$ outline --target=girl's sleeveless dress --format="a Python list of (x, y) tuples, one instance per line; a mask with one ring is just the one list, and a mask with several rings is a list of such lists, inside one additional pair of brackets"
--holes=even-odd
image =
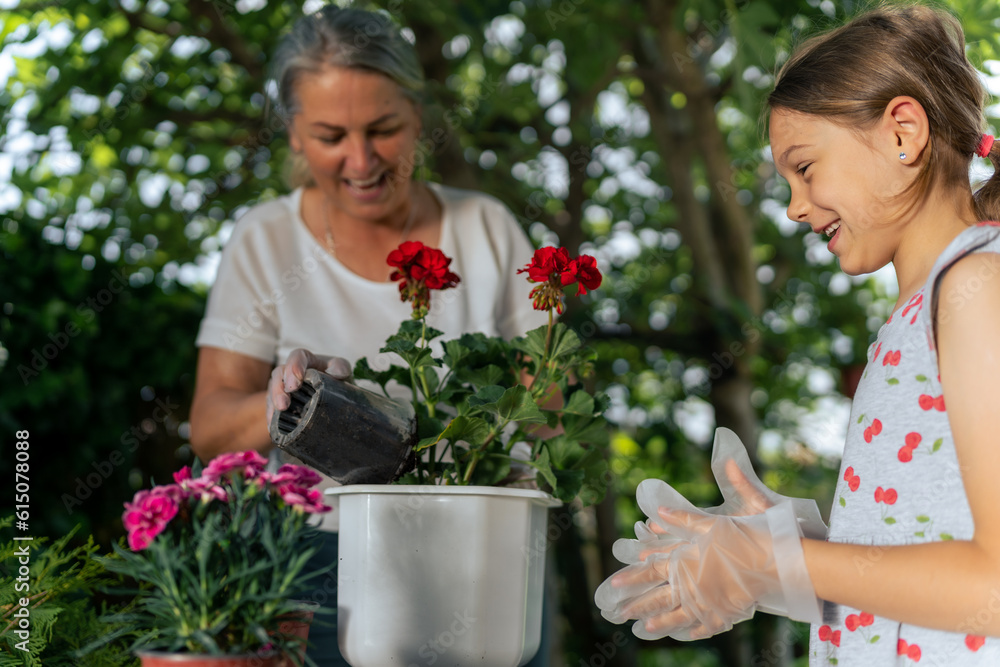
[[(889, 318), (868, 350), (868, 362), (854, 399), (841, 470), (830, 518), (828, 541), (872, 545), (863, 558), (857, 559), (856, 566), (863, 575), (881, 556), (880, 545), (901, 545), (947, 540), (965, 540), (973, 537), (973, 523), (959, 467), (940, 381), (932, 325), (940, 279), (957, 260), (972, 252), (1000, 253), (1000, 227), (988, 222), (962, 231), (938, 258), (923, 288)], [(1000, 639), (983, 636), (985, 624), (1000, 614), (1000, 589), (983, 609), (971, 614), (958, 633), (927, 629), (874, 616), (864, 610), (826, 603), (823, 625), (810, 627), (809, 665), (865, 666), (912, 665), (1000, 666)], [(1000, 279), (1000, 254), (993, 270), (983, 280)], [(966, 286), (970, 293), (982, 287), (971, 282)], [(960, 293), (950, 295), (949, 299), (963, 299)]]

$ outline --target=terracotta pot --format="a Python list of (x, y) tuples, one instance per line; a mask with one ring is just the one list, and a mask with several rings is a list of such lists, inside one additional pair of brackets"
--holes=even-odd
[[(183, 654), (163, 652), (138, 652), (143, 667), (293, 667), (296, 663), (285, 655), (212, 656), (197, 654)], [(309, 602), (301, 602), (299, 611), (289, 615), (288, 619), (279, 623), (279, 632), (302, 639), (303, 643), (299, 652), (299, 664), (303, 663), (306, 648), (304, 643), (308, 638), (309, 630), (318, 604)]]
[(138, 652), (142, 667), (282, 667), (284, 659), (280, 655), (260, 656), (255, 655), (237, 656), (213, 656), (197, 654), (184, 654), (161, 652)]
[[(279, 625), (279, 632), (304, 640), (298, 653), (299, 664), (303, 664), (306, 650), (305, 642), (308, 638), (311, 623), (313, 619), (315, 610), (320, 606), (316, 603), (302, 602), (300, 611), (292, 615), (288, 620), (282, 621)], [(293, 667), (296, 663), (284, 655), (279, 663), (279, 667)]]

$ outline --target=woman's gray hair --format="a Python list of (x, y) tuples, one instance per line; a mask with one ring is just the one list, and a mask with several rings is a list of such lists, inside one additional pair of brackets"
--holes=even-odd
[[(350, 8), (341, 8), (331, 4), (296, 21), (289, 33), (282, 38), (272, 58), (269, 77), (276, 87), (277, 111), (287, 125), (301, 109), (297, 86), (299, 80), (304, 73), (317, 73), (329, 66), (365, 70), (382, 74), (398, 84), (404, 95), (419, 107), (425, 88), (425, 81), (420, 63), (413, 45), (403, 37), (399, 29), (386, 13)], [(300, 155), (291, 154), (285, 169), (285, 180), (290, 188), (315, 184), (305, 159)]]
[(404, 94), (416, 104), (420, 104), (425, 85), (423, 74), (415, 49), (402, 35), (399, 29), (385, 13), (350, 8), (341, 8), (331, 4), (296, 21), (291, 30), (280, 42), (272, 58), (271, 77), (277, 87), (279, 112), (288, 119), (301, 109), (296, 94), (296, 85), (302, 73), (316, 73), (329, 66), (368, 70), (385, 75), (400, 86)]

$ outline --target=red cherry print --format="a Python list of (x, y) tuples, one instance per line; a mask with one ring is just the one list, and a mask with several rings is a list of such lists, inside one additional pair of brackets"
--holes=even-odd
[(866, 443), (871, 443), (873, 435), (871, 427), (866, 427), (864, 431), (864, 435), (863, 436)]
[(827, 641), (831, 638), (832, 632), (830, 626), (824, 625), (819, 628), (818, 632), (818, 636), (821, 641)]
[(916, 662), (919, 662), (921, 658), (921, 650), (918, 645), (909, 645), (907, 652), (907, 657)]
[(830, 640), (833, 645), (839, 647), (841, 638), (841, 631), (837, 630), (832, 633)]
[(860, 617), (855, 614), (849, 614), (845, 620), (845, 625), (849, 631), (854, 632), (860, 625)]
[(934, 399), (933, 407), (938, 411), (945, 411), (945, 405), (944, 396), (942, 395)]
[(918, 403), (921, 409), (927, 411), (931, 410), (934, 407), (935, 401), (934, 397), (926, 394), (921, 394), (918, 399)]
[(882, 430), (882, 422), (878, 419), (874, 419), (871, 425), (871, 430), (872, 434), (876, 436), (880, 434)]
[(860, 622), (862, 627), (866, 627), (872, 625), (874, 622), (874, 618), (873, 614), (866, 612), (862, 612), (860, 615)]
[(908, 462), (912, 461), (913, 455), (912, 450), (904, 445), (898, 452), (898, 460), (901, 462)]
[(890, 363), (894, 366), (898, 366), (900, 362), (901, 358), (901, 351), (897, 350), (892, 353), (893, 355), (892, 360)]
[(898, 498), (897, 490), (890, 488), (885, 490), (880, 486), (875, 489), (874, 497), (876, 503), (883, 502), (888, 505), (894, 504)]
[(851, 491), (856, 491), (860, 484), (860, 477), (854, 474), (854, 469), (850, 465), (845, 471), (843, 479), (848, 482), (848, 485)]
[(882, 342), (879, 342), (877, 347), (876, 348), (873, 360), (878, 358), (882, 346)]
[(922, 436), (918, 433), (912, 432), (905, 436), (905, 446), (911, 449), (916, 448), (922, 440)]
[(903, 639), (899, 639), (897, 643), (897, 655), (903, 655), (907, 653), (908, 647), (908, 643)]
[(979, 650), (983, 646), (985, 642), (985, 637), (976, 635), (967, 635), (965, 639), (965, 644), (970, 651), (975, 652)]
[(915, 308), (915, 311), (910, 321), (910, 325), (915, 323), (922, 306), (923, 294), (921, 293), (911, 298), (907, 306), (902, 310), (901, 316), (904, 317), (907, 315), (908, 311)]

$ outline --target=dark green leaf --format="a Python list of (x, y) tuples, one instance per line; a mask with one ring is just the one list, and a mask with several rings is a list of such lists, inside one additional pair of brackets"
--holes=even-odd
[(481, 388), (475, 395), (469, 397), (468, 403), (471, 407), (484, 409), (488, 406), (494, 406), (504, 394), (506, 390), (502, 387), (497, 385), (489, 385)]

